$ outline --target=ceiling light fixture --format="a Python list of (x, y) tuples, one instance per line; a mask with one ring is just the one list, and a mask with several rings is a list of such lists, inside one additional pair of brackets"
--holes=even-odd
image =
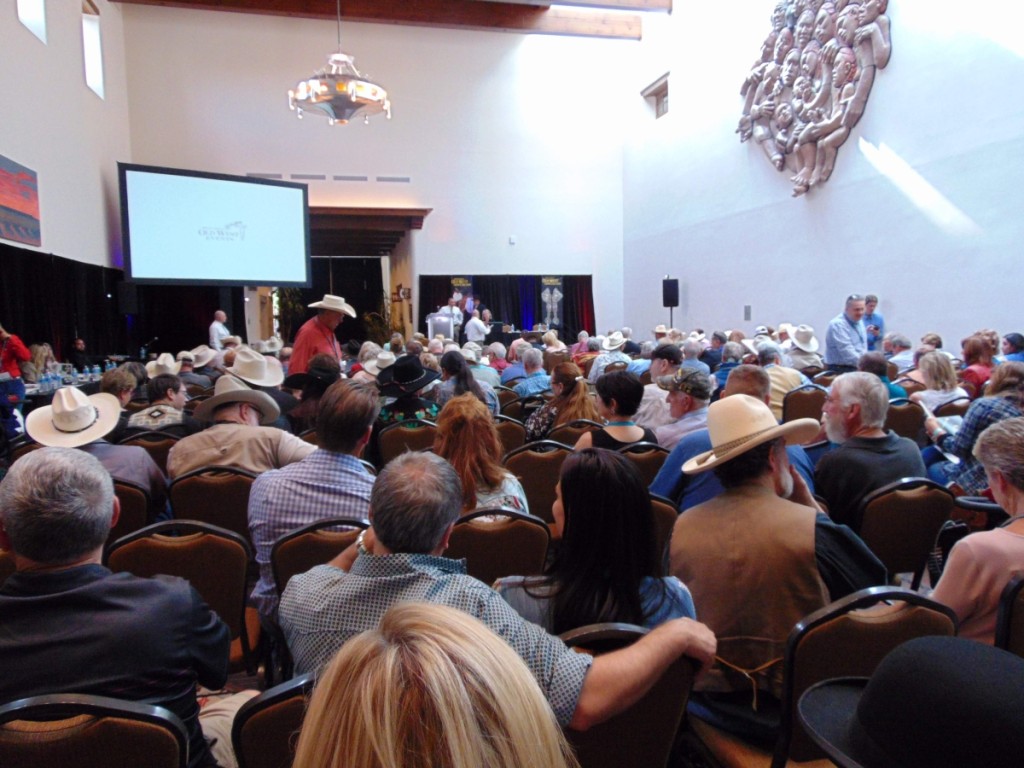
[(328, 56), (328, 67), (315, 73), (311, 78), (300, 81), (295, 88), (288, 91), (289, 107), (297, 113), (297, 117), (301, 119), (306, 111), (326, 116), (330, 125), (347, 123), (356, 116), (362, 116), (367, 124), (370, 116), (383, 112), (391, 119), (391, 106), (386, 89), (359, 72), (355, 65), (354, 57), (341, 51), (341, 1), (337, 0), (337, 24), (338, 52)]

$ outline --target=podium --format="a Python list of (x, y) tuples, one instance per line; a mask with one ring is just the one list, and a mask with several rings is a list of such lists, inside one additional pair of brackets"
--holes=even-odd
[(427, 315), (428, 339), (434, 339), (439, 333), (443, 338), (454, 339), (453, 319), (451, 315), (440, 313), (432, 313)]

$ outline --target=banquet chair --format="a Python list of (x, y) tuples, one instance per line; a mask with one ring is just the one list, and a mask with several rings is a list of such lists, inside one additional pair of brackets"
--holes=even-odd
[(1001, 594), (997, 616), (994, 645), (1024, 658), (1024, 574), (1017, 574), (1008, 583)]
[(555, 487), (559, 479), (562, 462), (573, 451), (570, 446), (550, 440), (542, 440), (529, 443), (505, 455), (502, 461), (503, 466), (521, 481), (531, 513), (548, 523), (554, 522), (551, 510), (555, 497)]
[(231, 740), (239, 768), (291, 768), (308, 701), (312, 693), (316, 677), (310, 673), (291, 679), (265, 691), (245, 703), (239, 710), (232, 724)]
[(493, 584), (498, 578), (515, 575), (531, 576), (542, 574), (548, 550), (550, 534), (547, 524), (538, 517), (498, 507), (477, 509), (459, 518), (454, 525), (445, 557), (466, 560), (467, 574), (487, 584)]

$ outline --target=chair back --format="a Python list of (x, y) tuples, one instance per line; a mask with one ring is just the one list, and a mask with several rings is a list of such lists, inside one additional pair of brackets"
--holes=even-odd
[(319, 446), (318, 438), (315, 427), (314, 428), (310, 428), (302, 432), (298, 436), (303, 440), (311, 444)]
[(519, 398), (518, 394), (510, 387), (499, 385), (500, 386), (494, 387), (499, 401), (499, 411), (507, 404)]
[(202, 395), (195, 396), (186, 402), (183, 409), (186, 414), (192, 415), (195, 411), (200, 403), (212, 396), (208, 394), (204, 394)]
[(639, 377), (642, 385), (645, 386), (652, 383), (652, 377), (649, 369), (642, 371)]
[(895, 381), (899, 374), (900, 369), (899, 369), (898, 365), (890, 361), (886, 363), (887, 377), (890, 381)]
[(315, 522), (292, 531), (279, 538), (272, 546), (270, 560), (278, 595), (282, 593), (290, 578), (331, 560), (354, 542), (360, 532), (370, 526), (367, 521), (349, 518), (332, 518)]
[(616, 372), (626, 371), (628, 367), (628, 363), (623, 361), (619, 361), (608, 364), (603, 370), (603, 374), (606, 374)]
[(927, 439), (924, 435), (925, 412), (922, 406), (903, 398), (897, 398), (889, 403), (884, 429), (893, 431), (900, 436), (909, 438), (920, 445), (927, 444)]
[[(565, 735), (572, 746), (582, 768), (596, 768), (630, 766), (653, 768), (667, 765), (670, 754), (697, 671), (696, 662), (681, 655), (666, 670), (649, 691), (634, 704), (619, 714), (585, 731), (565, 730)], [(568, 645), (597, 655), (629, 645), (647, 633), (646, 629), (634, 625), (609, 623), (592, 625), (564, 633), (559, 637)]]
[(432, 448), (436, 433), (436, 424), (430, 420), (412, 419), (390, 425), (380, 431), (377, 437), (381, 462), (381, 467), (406, 451), (419, 451)]
[(679, 514), (677, 507), (670, 499), (656, 494), (650, 494), (655, 526), (656, 546), (659, 557), (667, 555), (667, 551), (670, 543), (673, 530)]
[(970, 397), (960, 397), (942, 404), (934, 410), (934, 415), (939, 417), (954, 416), (954, 415), (964, 417), (971, 403)]
[(997, 616), (994, 645), (1024, 658), (1024, 574), (1017, 574), (1008, 583), (1001, 594)]
[(129, 572), (139, 577), (150, 578), (158, 574), (177, 576), (188, 581), (228, 626), (233, 641), (245, 632), (244, 611), (247, 594), (247, 567), (253, 552), (248, 541), (234, 532), (205, 523), (185, 520), (157, 523), (117, 540), (107, 548), (105, 562), (112, 572)]
[(639, 470), (643, 478), (644, 486), (650, 486), (664, 463), (670, 451), (664, 447), (656, 443), (640, 441), (618, 448), (617, 452), (627, 457)]
[(924, 383), (908, 377), (904, 377), (894, 381), (893, 383), (903, 388), (908, 397), (915, 393), (923, 391), (928, 388)]
[(525, 419), (523, 412), (523, 399), (517, 397), (516, 399), (507, 402), (500, 406), (500, 414), (505, 417), (522, 423)]
[(783, 768), (787, 759), (801, 762), (823, 758), (824, 754), (799, 724), (797, 705), (800, 697), (810, 686), (827, 679), (850, 676), (867, 678), (891, 650), (913, 638), (932, 635), (955, 636), (958, 625), (956, 615), (950, 608), (904, 588), (872, 587), (847, 596), (807, 616), (796, 625), (790, 634), (785, 652), (780, 735), (772, 762), (773, 768)]
[(107, 541), (112, 542), (122, 537), (137, 531), (151, 523), (150, 516), (150, 499), (148, 491), (140, 486), (126, 481), (114, 480), (114, 492), (120, 503), (120, 515), (116, 525), (112, 528)]
[(942, 524), (952, 516), (955, 503), (952, 493), (942, 486), (924, 478), (905, 478), (880, 488), (866, 496), (861, 503), (862, 522), (860, 532), (861, 538), (886, 567), (890, 575), (906, 572), (914, 572), (912, 588), (916, 590), (919, 586), (928, 557)]
[(551, 507), (555, 499), (555, 487), (558, 481), (562, 463), (573, 450), (570, 446), (550, 440), (543, 440), (529, 443), (505, 455), (502, 461), (503, 466), (520, 480), (527, 498), (529, 508), (533, 514), (550, 524), (554, 522)]
[(248, 503), (251, 486), (257, 474), (246, 470), (230, 467), (206, 466), (185, 473), (172, 480), (168, 487), (168, 494), (175, 519), (200, 521), (232, 531), (251, 542), (248, 524)]
[(131, 399), (125, 407), (124, 410), (130, 414), (134, 414), (147, 408), (151, 405), (149, 399)]
[(802, 368), (798, 368), (799, 371), (813, 381), (818, 374), (822, 373), (825, 369), (820, 366), (815, 365), (811, 365)]
[(502, 445), (502, 455), (506, 454), (524, 445), (526, 441), (526, 430), (524, 425), (520, 422), (507, 416), (500, 415), (494, 418), (494, 422)]
[(817, 421), (821, 420), (824, 405), (827, 394), (827, 390), (823, 387), (815, 384), (801, 386), (786, 393), (783, 398), (782, 409), (782, 419), (783, 423), (803, 418), (811, 418)]
[(312, 693), (315, 680), (313, 673), (309, 673), (292, 679), (267, 690), (245, 703), (238, 711), (232, 724), (231, 740), (239, 768), (291, 768), (309, 697)]
[(500, 508), (485, 508), (475, 510), (459, 519), (454, 526), (445, 556), (454, 559), (465, 559), (468, 574), (487, 584), (493, 584), (498, 578), (515, 575), (534, 576), (542, 573), (551, 536), (547, 524), (538, 517)]
[(161, 431), (154, 430), (134, 433), (120, 440), (118, 444), (142, 447), (146, 450), (163, 473), (167, 475), (167, 461), (169, 452), (180, 438), (176, 435)]
[(149, 768), (185, 768), (188, 764), (188, 735), (184, 723), (166, 708), (106, 697), (76, 694), (53, 694), (22, 699), (0, 706), (0, 765), (15, 768), (42, 766), (72, 766), (76, 768), (135, 768), (143, 765)]
[(561, 363), (570, 361), (568, 349), (563, 349), (555, 352), (543, 351), (543, 370), (550, 375), (554, 367)]
[(831, 386), (832, 383), (839, 373), (829, 369), (830, 370), (825, 370), (811, 377), (813, 383), (826, 388)]
[(549, 433), (547, 439), (571, 446), (574, 446), (581, 436), (585, 433), (602, 429), (602, 425), (595, 421), (587, 419), (577, 419), (555, 426)]
[(207, 388), (199, 384), (193, 383), (187, 383), (185, 386), (187, 393), (190, 399), (199, 396), (207, 395)]
[(36, 442), (24, 434), (11, 441), (9, 445), (9, 457), (10, 465), (23, 456), (44, 446)]

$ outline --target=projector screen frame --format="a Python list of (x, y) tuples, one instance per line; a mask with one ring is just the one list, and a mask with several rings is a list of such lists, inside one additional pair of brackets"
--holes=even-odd
[[(232, 287), (263, 285), (284, 288), (312, 288), (312, 259), (309, 198), (307, 184), (260, 177), (243, 176), (187, 169), (122, 162), (118, 162), (120, 216), (125, 282), (141, 285), (186, 285)], [(131, 226), (131, 213), (128, 202), (128, 186), (127, 175), (134, 172), (276, 187), (296, 190), (302, 195), (304, 249), (303, 258), (304, 280), (285, 280), (274, 278), (219, 279), (212, 278), (138, 277), (134, 275), (132, 267)]]

